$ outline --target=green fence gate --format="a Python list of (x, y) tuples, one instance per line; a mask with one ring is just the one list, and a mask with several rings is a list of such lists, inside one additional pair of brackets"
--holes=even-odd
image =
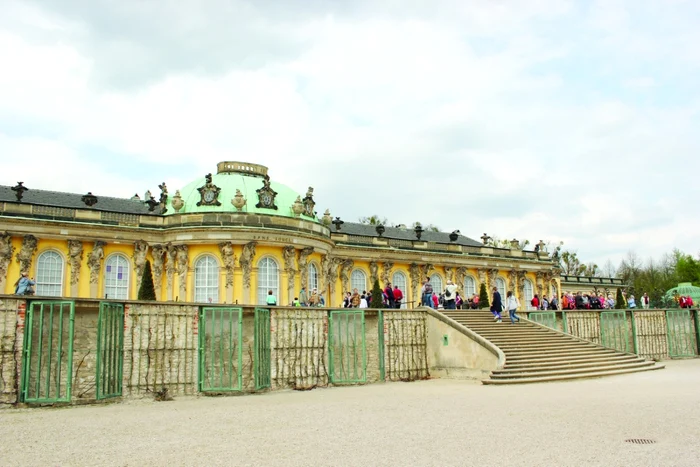
[(384, 314), (383, 310), (378, 310), (378, 340), (379, 360), (379, 364), (380, 380), (385, 382), (386, 376), (385, 349), (384, 328)]
[(601, 342), (603, 346), (623, 352), (629, 352), (628, 327), (626, 317), (626, 311), (612, 311), (602, 312), (600, 316)]
[(528, 319), (532, 321), (547, 327), (554, 329), (556, 329), (556, 312), (533, 312), (528, 314)]
[(206, 307), (201, 310), (199, 325), (199, 391), (206, 392), (241, 391), (242, 384), (242, 308), (233, 308)]
[(695, 341), (696, 337), (692, 325), (693, 317), (691, 311), (687, 309), (681, 309), (679, 310), (666, 310), (666, 317), (667, 327), (668, 349), (670, 357), (689, 357), (696, 356), (697, 346)]
[(357, 383), (366, 381), (366, 355), (364, 310), (358, 309), (354, 310), (331, 310), (329, 321), (329, 355), (330, 379), (332, 383)]
[(71, 402), (74, 321), (75, 307), (73, 301), (32, 301), (26, 315), (23, 354), (20, 400), (29, 403), (42, 403)]
[(121, 396), (122, 392), (124, 326), (124, 304), (101, 302), (98, 319), (96, 382), (96, 396), (97, 400)]
[(271, 331), (270, 310), (266, 309), (256, 308), (254, 318), (255, 322), (254, 327), (254, 367), (255, 389), (271, 388)]

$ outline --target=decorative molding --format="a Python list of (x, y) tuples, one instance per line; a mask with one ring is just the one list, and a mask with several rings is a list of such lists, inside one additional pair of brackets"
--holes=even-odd
[(421, 287), (421, 275), (422, 271), (419, 265), (415, 263), (411, 263), (409, 270), (409, 274), (410, 276), (412, 293), (414, 302), (417, 302), (418, 298), (419, 291)]
[(454, 268), (449, 266), (445, 266), (444, 268), (446, 280), (448, 280), (454, 282)]
[(80, 272), (83, 256), (83, 246), (82, 241), (74, 239), (67, 240), (69, 253), (69, 261), (71, 269), (71, 273), (70, 282), (72, 286), (78, 284)]
[(153, 259), (153, 272), (154, 284), (156, 291), (156, 295), (158, 296), (161, 289), (162, 283), (162, 279), (164, 260), (166, 248), (163, 244), (157, 244), (151, 246), (151, 252)]
[(189, 267), (188, 246), (184, 244), (177, 246), (177, 271), (179, 278), (179, 296), (184, 300), (186, 299), (187, 285), (187, 274)]
[(308, 217), (315, 218), (315, 202), (313, 199), (313, 188), (309, 187), (305, 196), (302, 201), (303, 207), (303, 214)]
[(95, 242), (92, 250), (88, 256), (87, 264), (90, 270), (90, 283), (96, 285), (99, 281), (99, 276), (104, 256), (104, 247), (106, 244), (104, 241), (98, 240)]
[(508, 273), (508, 286), (509, 286), (508, 290), (513, 291), (511, 292), (516, 293), (517, 287), (517, 273), (515, 269), (511, 269)]
[(235, 255), (233, 246), (232, 242), (228, 241), (229, 242), (222, 242), (218, 244), (219, 249), (221, 256), (224, 272), (225, 270), (225, 288), (229, 288), (233, 287), (233, 280), (235, 264)]
[(239, 261), (240, 266), (243, 272), (243, 284), (245, 289), (250, 289), (251, 275), (253, 261), (256, 253), (256, 249), (257, 241), (251, 241), (244, 245)]
[(292, 245), (288, 245), (283, 248), (284, 269), (287, 274), (287, 290), (294, 290), (296, 271), (295, 267), (296, 253), (296, 248)]
[[(369, 261), (370, 279), (369, 290), (371, 290), (374, 286), (375, 281), (378, 281), (379, 277), (378, 276), (378, 263), (375, 261)], [(381, 288), (381, 283), (380, 286)]]
[(132, 257), (134, 266), (134, 270), (136, 278), (136, 287), (137, 291), (140, 290), (141, 283), (146, 261), (149, 247), (148, 243), (142, 240), (137, 240), (134, 245), (134, 251)]
[[(454, 281), (457, 286), (462, 291), (463, 295), (465, 293), (464, 289), (464, 285), (468, 270), (466, 267), (458, 267), (455, 271), (455, 279)], [(478, 290), (474, 290), (477, 292), (478, 294)]]
[(345, 259), (342, 263), (340, 269), (340, 275), (342, 288), (344, 293), (351, 290), (349, 288), (350, 282), (350, 273), (354, 265), (354, 261), (350, 259)]
[(33, 256), (37, 249), (37, 238), (32, 235), (24, 235), (21, 247), (16, 257), (16, 261), (20, 264), (20, 272), (29, 272), (31, 268), (32, 260)]
[(394, 264), (394, 263), (390, 261), (386, 261), (383, 263), (383, 267), (381, 275), (381, 279), (382, 283), (381, 285), (384, 285), (391, 282), (391, 274)]
[(488, 282), (487, 289), (492, 290), (494, 286), (495, 287), (497, 286), (496, 283), (496, 279), (498, 274), (498, 270), (496, 269), (489, 269), (487, 270), (487, 274)]
[(0, 233), (0, 283), (6, 278), (9, 265), (10, 262), (15, 249), (12, 243), (12, 237), (9, 233), (5, 232), (6, 233)]
[[(166, 287), (168, 291), (172, 291), (173, 280), (175, 272), (177, 268), (177, 262), (176, 258), (177, 254), (177, 247), (171, 243), (166, 244), (166, 256), (167, 260), (166, 265), (166, 281), (167, 279)], [(170, 300), (173, 297), (169, 297)]]
[(258, 203), (256, 204), (256, 208), (260, 208), (271, 209), (277, 210), (278, 208), (275, 203), (275, 199), (277, 192), (272, 189), (270, 185), (270, 177), (266, 174), (263, 179), (263, 187), (256, 190), (256, 192), (258, 195)]
[(301, 277), (301, 286), (306, 287), (308, 292), (308, 257), (314, 252), (314, 248), (310, 247), (306, 247), (300, 251), (298, 261), (298, 271)]
[(200, 200), (195, 204), (198, 206), (220, 206), (221, 204), (218, 200), (219, 192), (220, 194), (221, 189), (212, 183), (212, 174), (210, 173), (205, 176), (205, 184), (197, 189), (200, 194)]

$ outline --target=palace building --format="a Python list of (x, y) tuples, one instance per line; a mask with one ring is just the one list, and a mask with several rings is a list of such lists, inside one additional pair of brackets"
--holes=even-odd
[(263, 304), (270, 289), (278, 298), (278, 305), (290, 305), (303, 286), (323, 292), (326, 306), (340, 306), (345, 291), (370, 289), (375, 279), (397, 285), (404, 292), (406, 307), (417, 306), (422, 279), (429, 276), (436, 292), (443, 290), (447, 280), (453, 280), (465, 297), (479, 292), (480, 283), (498, 287), (502, 295), (513, 289), (525, 306), (535, 293), (559, 295), (561, 285), (558, 266), (545, 251), (522, 251), (514, 239), (511, 249), (488, 247), (486, 234), (479, 242), (459, 234), (353, 223), (332, 217), (329, 210), (318, 216), (312, 187), (303, 193), (272, 180), (265, 166), (240, 162), (220, 162), (215, 173), (199, 177), (173, 193), (163, 182), (159, 196), (118, 198), (40, 190), (29, 182), (0, 187), (0, 294), (11, 294), (22, 270), (36, 280), (36, 296), (136, 300), (145, 263), (150, 260), (158, 300), (202, 303)]

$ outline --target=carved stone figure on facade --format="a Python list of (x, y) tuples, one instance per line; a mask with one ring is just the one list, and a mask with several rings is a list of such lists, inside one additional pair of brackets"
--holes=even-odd
[(205, 176), (205, 184), (197, 189), (200, 194), (200, 201), (196, 202), (197, 206), (219, 206), (222, 204), (218, 201), (218, 197), (221, 189), (212, 183), (212, 174), (210, 173)]
[(303, 214), (314, 219), (315, 215), (315, 203), (313, 199), (313, 188), (309, 187), (305, 197), (304, 197), (302, 201), (304, 209)]
[(334, 259), (329, 255), (321, 255), (320, 274), (320, 281), (319, 287), (320, 291), (326, 291), (329, 284), (329, 269)]
[(461, 290), (464, 286), (465, 281), (468, 270), (466, 267), (458, 267), (455, 271), (455, 278), (454, 282)]
[(173, 284), (173, 280), (177, 267), (177, 262), (176, 258), (177, 252), (177, 247), (169, 242), (166, 247), (166, 258), (167, 256), (166, 271), (167, 289), (171, 289)]
[(540, 297), (542, 297), (544, 286), (544, 275), (542, 271), (536, 273), (536, 285), (537, 293), (538, 293)]
[(11, 235), (6, 232), (4, 233), (0, 233), (0, 282), (6, 277), (8, 267), (14, 252), (14, 247), (12, 244), (12, 239)]
[(425, 278), (429, 277), (431, 270), (435, 269), (434, 268), (432, 264), (428, 263), (425, 264), (420, 266), (423, 277), (424, 278)]
[(394, 264), (394, 263), (390, 261), (386, 261), (383, 263), (383, 267), (381, 275), (381, 286), (384, 287), (387, 283), (391, 282), (391, 274)]
[(166, 248), (164, 245), (159, 244), (155, 245), (152, 245), (152, 250), (153, 264), (152, 262), (154, 284), (157, 294), (160, 289), (162, 282), (162, 277), (164, 261), (165, 254)]
[(446, 280), (455, 282), (454, 281), (454, 268), (449, 266), (445, 266), (444, 268)]
[(370, 288), (374, 286), (374, 282), (378, 280), (378, 263), (375, 261), (370, 261), (369, 263), (370, 277)]
[(225, 270), (225, 287), (229, 288), (233, 286), (233, 279), (235, 263), (235, 257), (234, 250), (232, 242), (228, 241), (229, 242), (222, 242), (218, 244), (221, 256), (224, 272)]
[(79, 281), (79, 277), (83, 256), (83, 246), (82, 241), (73, 239), (67, 241), (68, 245), (69, 253), (69, 261), (71, 268), (71, 277), (70, 281), (71, 285), (76, 285)]
[(269, 175), (266, 174), (263, 179), (263, 187), (256, 190), (256, 192), (258, 195), (258, 203), (256, 204), (256, 208), (260, 208), (273, 209), (277, 210), (278, 208), (275, 203), (275, 198), (278, 193), (271, 188), (270, 179)]
[(184, 300), (186, 296), (187, 282), (187, 274), (189, 265), (188, 250), (188, 246), (184, 244), (177, 247), (177, 271), (179, 278), (179, 296)]
[(493, 289), (491, 288), (496, 287), (496, 279), (498, 274), (498, 270), (496, 269), (488, 269), (487, 272), (488, 281), (488, 285), (487, 288), (489, 289)]
[(328, 267), (328, 279), (330, 286), (330, 290), (331, 296), (334, 296), (336, 288), (336, 283), (339, 276), (339, 267), (343, 264), (343, 260), (339, 258), (333, 258)]
[(301, 278), (301, 285), (308, 288), (308, 258), (315, 250), (311, 247), (306, 247), (300, 251), (299, 255), (298, 264), (298, 270), (300, 274)]
[(421, 269), (419, 265), (415, 263), (411, 263), (409, 270), (409, 276), (410, 274), (412, 292), (414, 302), (417, 302), (418, 298), (419, 291), (422, 283), (422, 278)]
[(37, 239), (32, 235), (24, 235), (21, 247), (16, 257), (17, 262), (20, 264), (20, 272), (27, 272), (31, 269), (31, 265), (33, 256), (36, 251), (37, 247)]
[(524, 291), (526, 275), (526, 271), (522, 270), (518, 270), (517, 273), (517, 287), (520, 299), (524, 299)]
[(288, 282), (287, 289), (293, 289), (295, 280), (296, 272), (295, 266), (296, 254), (296, 248), (292, 245), (288, 245), (283, 248), (284, 268), (287, 275)]
[(488, 290), (488, 285), (486, 282), (487, 277), (486, 270), (482, 268), (478, 268), (480, 269), (477, 269), (477, 273), (479, 282), (478, 286), (479, 288), (481, 284), (485, 284)]
[(239, 259), (239, 264), (243, 272), (243, 284), (246, 289), (250, 289), (251, 276), (253, 261), (256, 253), (256, 249), (257, 241), (251, 241), (244, 245), (241, 255)]
[(354, 261), (350, 259), (347, 259), (343, 261), (340, 271), (341, 282), (344, 293), (350, 291), (349, 283), (350, 279), (349, 280), (350, 273), (354, 265)]
[(137, 240), (134, 245), (134, 252), (132, 256), (136, 278), (137, 291), (139, 290), (146, 261), (149, 247), (148, 243), (142, 240)]
[(508, 290), (513, 291), (513, 292), (517, 290), (517, 272), (515, 269), (511, 269), (508, 273)]
[(99, 280), (99, 275), (102, 263), (104, 256), (104, 246), (107, 244), (103, 241), (97, 240), (99, 241), (95, 241), (93, 248), (88, 257), (87, 264), (90, 270), (90, 284), (97, 284)]

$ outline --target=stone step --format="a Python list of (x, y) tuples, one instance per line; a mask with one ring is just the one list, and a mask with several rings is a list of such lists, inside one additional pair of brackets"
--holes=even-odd
[(585, 341), (580, 341), (573, 338), (552, 336), (532, 337), (515, 336), (511, 337), (495, 337), (488, 339), (495, 343), (497, 340), (499, 344), (521, 344), (554, 343), (562, 342), (565, 343), (574, 342), (581, 343), (585, 343)]
[(621, 363), (601, 364), (597, 366), (585, 368), (576, 367), (561, 369), (550, 369), (539, 371), (529, 371), (527, 370), (519, 372), (491, 374), (491, 379), (501, 379), (524, 378), (532, 377), (564, 375), (589, 372), (594, 371), (605, 371), (630, 368), (639, 368), (649, 366), (653, 366), (656, 362), (643, 360), (638, 362)]
[(493, 374), (509, 373), (532, 372), (555, 370), (571, 368), (583, 368), (596, 367), (617, 364), (626, 364), (639, 362), (644, 360), (638, 357), (630, 356), (631, 357), (617, 358), (617, 357), (602, 359), (597, 359), (593, 361), (584, 360), (580, 361), (567, 361), (548, 364), (542, 363), (514, 365), (513, 366), (507, 365), (502, 369), (498, 370), (493, 370)]
[(604, 352), (605, 349), (595, 346), (583, 346), (576, 348), (560, 348), (556, 349), (550, 348), (543, 349), (539, 348), (512, 349), (504, 352), (506, 354), (506, 358), (510, 358), (520, 356), (525, 356), (541, 354), (553, 356), (563, 356), (570, 355), (572, 356), (583, 353), (598, 352)]
[(665, 366), (657, 363), (651, 366), (603, 371), (595, 371), (553, 376), (536, 376), (524, 378), (500, 379), (490, 379), (482, 381), (482, 384), (492, 385), (507, 384), (519, 384), (545, 382), (562, 381), (575, 379), (592, 378), (598, 377), (632, 373), (662, 369)]
[(578, 353), (573, 355), (571, 354), (566, 354), (552, 355), (547, 353), (527, 355), (506, 355), (506, 364), (533, 363), (540, 363), (569, 361), (606, 356), (624, 355), (611, 350), (609, 351), (598, 351)]
[(546, 352), (554, 350), (570, 351), (574, 351), (586, 349), (589, 350), (597, 347), (582, 343), (565, 343), (543, 344), (531, 344), (527, 345), (517, 344), (503, 344), (495, 343), (507, 355), (513, 353), (523, 351), (530, 352), (537, 351)]

